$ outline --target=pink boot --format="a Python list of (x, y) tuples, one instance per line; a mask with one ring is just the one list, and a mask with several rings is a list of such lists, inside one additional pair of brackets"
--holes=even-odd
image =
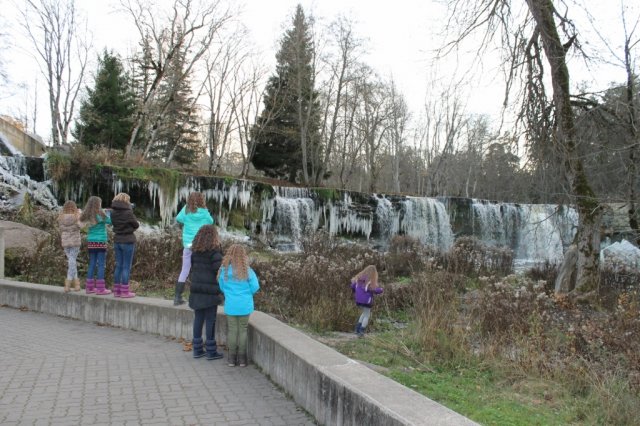
[(96, 280), (96, 287), (95, 294), (98, 295), (106, 295), (111, 294), (111, 290), (106, 289), (105, 286), (105, 280), (103, 279), (100, 279)]
[(135, 297), (135, 293), (130, 292), (129, 289), (129, 284), (121, 284), (120, 289), (120, 296), (118, 297), (125, 298), (131, 298)]
[(85, 287), (86, 293), (87, 294), (92, 294), (96, 292), (95, 289), (95, 284), (96, 284), (94, 279), (87, 278)]
[(114, 297), (121, 297), (121, 284), (114, 284), (113, 288), (114, 292), (113, 290)]

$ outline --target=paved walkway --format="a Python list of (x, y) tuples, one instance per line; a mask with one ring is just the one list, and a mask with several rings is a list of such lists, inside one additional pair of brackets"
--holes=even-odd
[(20, 424), (49, 425), (101, 424), (122, 425), (154, 424), (199, 425), (313, 425), (313, 421), (253, 366), (231, 368), (222, 360), (193, 359), (190, 352), (183, 352), (181, 344), (161, 337), (71, 320), (49, 315), (0, 307), (0, 425)]

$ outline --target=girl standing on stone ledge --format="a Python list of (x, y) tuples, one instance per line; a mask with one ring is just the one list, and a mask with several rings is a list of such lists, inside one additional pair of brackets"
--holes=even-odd
[[(220, 359), (224, 356), (217, 352), (217, 346), (215, 338), (215, 326), (218, 306), (222, 301), (222, 295), (217, 278), (222, 259), (221, 245), (216, 227), (212, 225), (204, 225), (200, 229), (193, 240), (192, 247), (192, 271), (191, 288), (189, 298), (189, 307), (194, 310), (193, 334), (193, 358), (199, 358), (205, 355), (208, 360)], [(206, 353), (203, 349), (203, 342), (202, 333), (203, 325), (205, 325), (205, 340)]]
[(111, 205), (111, 219), (115, 236), (114, 237), (115, 268), (114, 275), (114, 297), (129, 298), (135, 297), (135, 293), (130, 292), (129, 281), (131, 269), (135, 248), (136, 238), (134, 232), (139, 228), (139, 223), (133, 212), (129, 194), (124, 193), (119, 193), (114, 198)]
[(248, 257), (244, 247), (238, 244), (230, 246), (223, 260), (218, 275), (218, 281), (221, 289), (225, 296), (224, 309), (227, 321), (228, 366), (233, 366), (237, 364), (243, 368), (247, 363), (247, 330), (249, 317), (254, 309), (253, 295), (260, 289), (258, 279), (253, 269), (249, 267)]
[(382, 294), (383, 290), (378, 283), (378, 274), (375, 265), (369, 265), (351, 279), (351, 287), (354, 297), (356, 305), (361, 308), (361, 314), (356, 325), (356, 333), (359, 337), (363, 336), (370, 318), (370, 314), (374, 299), (374, 295)]
[(87, 237), (87, 244), (89, 255), (89, 261), (88, 272), (85, 289), (87, 294), (95, 293), (97, 295), (107, 295), (112, 292), (106, 288), (105, 279), (105, 268), (108, 237), (106, 227), (106, 225), (111, 225), (111, 221), (110, 217), (101, 207), (102, 199), (96, 196), (91, 196), (88, 200), (84, 210), (80, 217), (80, 221), (85, 225), (89, 226)]
[(188, 278), (191, 267), (191, 258), (192, 252), (191, 247), (193, 239), (201, 227), (205, 225), (213, 225), (214, 221), (206, 206), (205, 199), (202, 193), (198, 192), (193, 192), (188, 195), (187, 204), (182, 208), (175, 220), (183, 225), (182, 237), (183, 243), (182, 268), (175, 288), (174, 305), (180, 305), (184, 303), (182, 296), (187, 278)]
[(81, 245), (81, 236), (80, 231), (81, 227), (79, 220), (81, 212), (77, 207), (74, 201), (67, 200), (64, 205), (61, 213), (57, 218), (61, 236), (61, 243), (68, 261), (68, 265), (67, 274), (64, 285), (64, 292), (68, 292), (72, 282), (74, 285), (73, 291), (78, 291), (81, 289), (77, 269), (77, 257), (79, 253)]

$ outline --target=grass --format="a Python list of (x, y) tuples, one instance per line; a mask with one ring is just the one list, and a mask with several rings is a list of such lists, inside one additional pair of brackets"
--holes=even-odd
[(335, 349), (352, 358), (383, 367), (381, 372), (396, 381), (462, 414), (479, 423), (487, 425), (554, 425), (599, 423), (594, 408), (589, 406), (588, 395), (576, 396), (560, 383), (527, 375), (520, 371), (514, 371), (470, 361), (454, 365), (447, 363), (421, 363), (416, 357), (408, 334), (396, 330), (339, 343)]

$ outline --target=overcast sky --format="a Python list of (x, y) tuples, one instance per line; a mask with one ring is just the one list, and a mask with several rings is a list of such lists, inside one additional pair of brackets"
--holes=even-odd
[[(283, 33), (291, 24), (291, 18), (297, 4), (301, 3), (307, 15), (312, 14), (321, 25), (330, 22), (340, 14), (355, 19), (358, 36), (367, 40), (369, 54), (366, 61), (384, 77), (393, 77), (416, 115), (422, 104), (433, 76), (433, 50), (440, 46), (443, 24), (446, 14), (441, 0), (244, 0), (241, 19), (249, 29), (253, 41), (264, 54), (264, 62), (273, 65), (279, 40)], [(37, 130), (45, 139), (49, 138), (45, 81), (39, 74), (35, 60), (28, 51), (19, 47), (29, 46), (20, 40), (15, 10), (16, 4), (23, 5), (23, 0), (0, 0), (1, 15), (13, 26), (8, 30), (15, 45), (2, 53), (14, 89), (0, 95), (0, 114), (17, 115), (33, 109), (34, 82), (38, 78), (38, 96), (39, 114)], [(137, 34), (128, 15), (116, 12), (118, 0), (76, 0), (77, 7), (85, 14), (93, 37), (94, 51), (98, 52), (107, 47), (124, 55), (137, 44)], [(496, 60), (488, 59), (480, 73), (476, 73), (480, 78), (469, 81), (471, 87), (466, 98), (469, 112), (498, 115), (504, 90)], [(597, 81), (602, 88), (611, 81), (622, 81), (623, 73), (621, 69), (594, 64), (589, 70), (582, 63), (571, 63), (572, 81)], [(602, 33), (609, 34), (619, 27), (618, 0), (584, 0), (597, 17)], [(448, 78), (456, 70), (461, 73), (467, 66), (453, 57), (437, 66), (441, 78)], [(16, 89), (21, 83), (26, 89)], [(580, 31), (587, 32), (583, 24)], [(171, 0), (159, 0), (169, 4)]]

